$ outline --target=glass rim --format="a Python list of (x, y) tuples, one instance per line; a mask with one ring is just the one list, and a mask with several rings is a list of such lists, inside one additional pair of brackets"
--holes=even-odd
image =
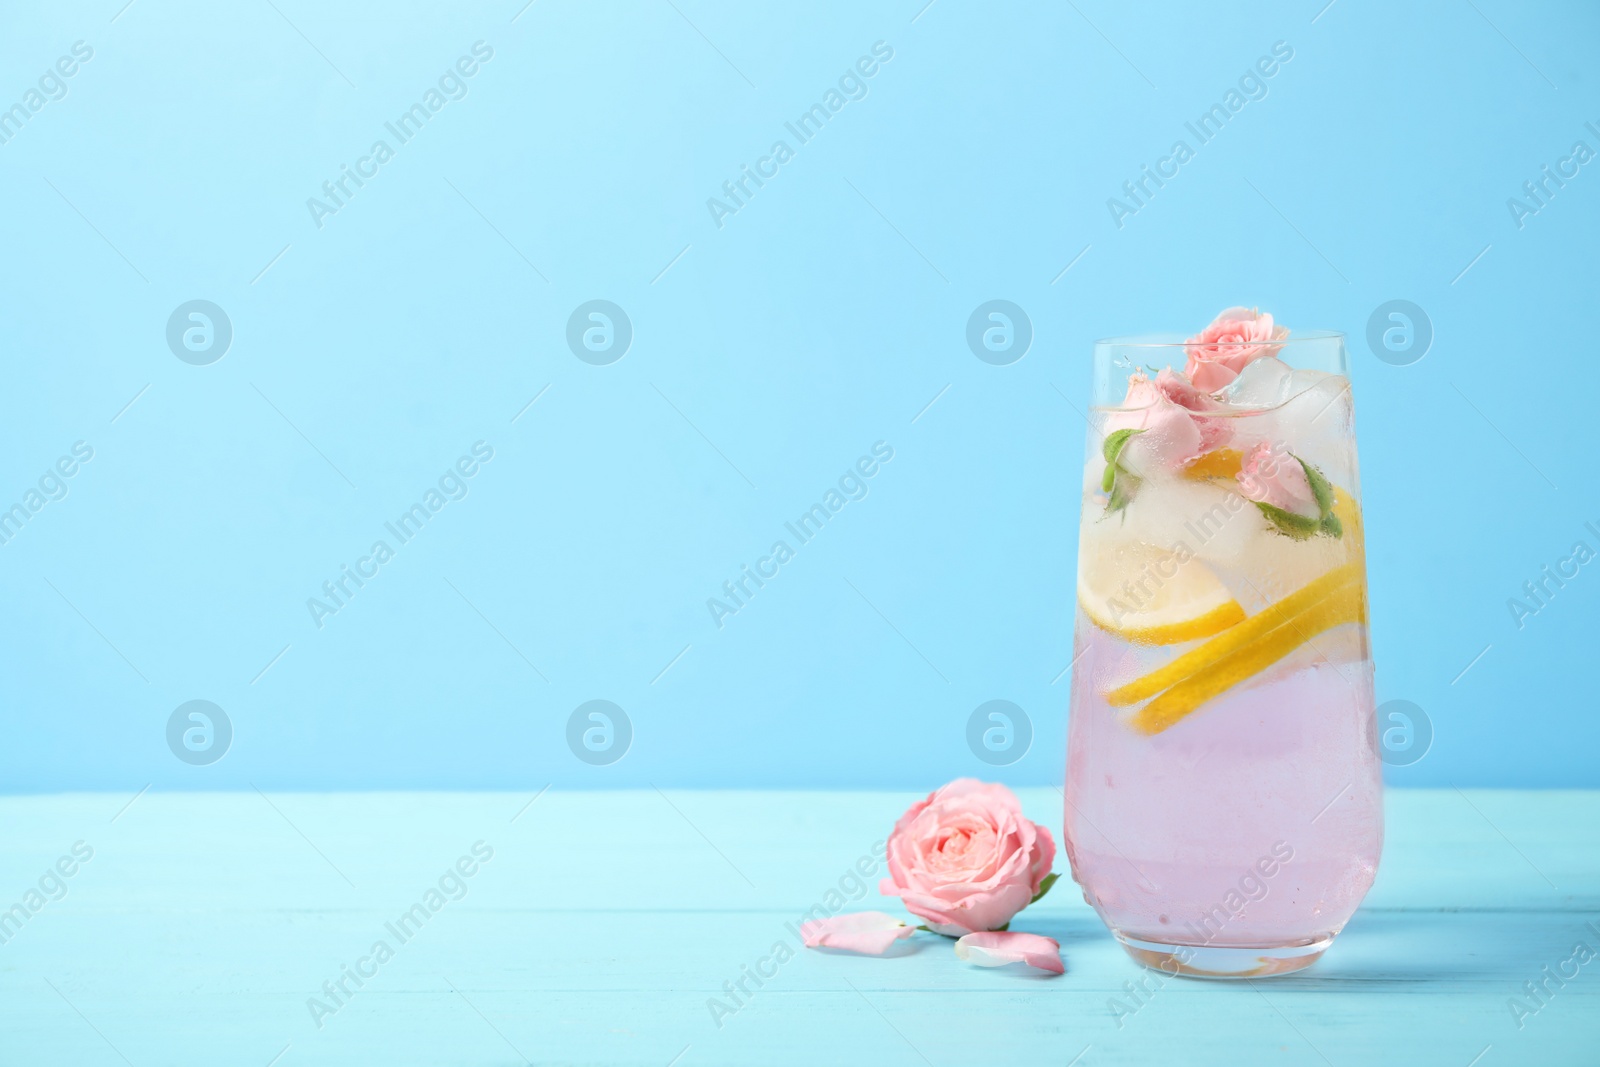
[[(1278, 340), (1262, 341), (1220, 341), (1194, 342), (1196, 346), (1209, 349), (1252, 348), (1266, 346), (1289, 346), (1311, 342), (1345, 341), (1345, 334), (1340, 330), (1306, 330)], [(1104, 338), (1094, 341), (1095, 346), (1160, 349), (1165, 348), (1188, 348), (1192, 340), (1175, 333), (1151, 333), (1147, 334)]]

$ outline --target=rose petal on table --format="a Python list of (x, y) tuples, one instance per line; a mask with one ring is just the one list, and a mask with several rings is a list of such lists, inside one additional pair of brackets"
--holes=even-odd
[(978, 966), (997, 967), (1015, 963), (1020, 963), (1055, 974), (1064, 974), (1065, 969), (1059, 953), (1059, 943), (1052, 938), (1020, 932), (992, 931), (967, 934), (956, 941), (955, 952), (958, 958)]
[(882, 912), (868, 911), (844, 914), (801, 923), (800, 931), (804, 945), (809, 948), (828, 948), (870, 955), (883, 955), (895, 941), (910, 937), (916, 929), (898, 918)]

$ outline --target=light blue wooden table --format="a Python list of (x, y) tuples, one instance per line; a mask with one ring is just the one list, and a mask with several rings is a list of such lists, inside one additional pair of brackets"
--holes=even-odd
[[(1069, 1064), (1390, 1064), (1493, 1067), (1600, 1063), (1600, 958), (1559, 984), (1545, 976), (1566, 967), (1578, 942), (1600, 949), (1600, 792), (1391, 791), (1387, 843), (1377, 886), (1330, 954), (1305, 975), (1253, 982), (1153, 981), (1122, 954), (1067, 879), (1018, 925), (1060, 939), (1069, 972), (1062, 979), (975, 969), (956, 961), (947, 942), (920, 935), (903, 958), (873, 959), (800, 951), (780, 963), (773, 946), (795, 944), (787, 924), (839, 886), (912, 798), (909, 794), (665, 792), (482, 794), (147, 794), (0, 798), (0, 904), (39, 902), (36, 913), (0, 921), (0, 1064), (34, 1065), (573, 1064)], [(718, 1023), (707, 1003), (757, 966), (771, 974)], [(1059, 829), (1058, 792), (1022, 791), (1030, 815)], [(1518, 1021), (1508, 1004), (1530, 982), (1546, 984), (1544, 1004)], [(897, 909), (873, 891), (853, 908)], [(371, 948), (382, 940), (394, 953), (380, 963)], [(1112, 999), (1138, 1010), (1118, 1020)]]

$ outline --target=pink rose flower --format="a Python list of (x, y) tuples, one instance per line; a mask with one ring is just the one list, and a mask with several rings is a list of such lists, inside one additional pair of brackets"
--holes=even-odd
[(1188, 357), (1185, 372), (1196, 388), (1206, 393), (1214, 393), (1231, 383), (1248, 363), (1258, 358), (1276, 353), (1289, 332), (1284, 326), (1274, 326), (1272, 315), (1241, 307), (1233, 307), (1225, 310), (1197, 336), (1189, 338), (1186, 344)]
[(1107, 419), (1104, 427), (1108, 436), (1117, 430), (1130, 428), (1140, 431), (1128, 440), (1118, 460), (1134, 473), (1149, 474), (1161, 470), (1176, 470), (1205, 453), (1225, 445), (1233, 433), (1229, 419), (1205, 417), (1205, 413), (1220, 412), (1225, 406), (1191, 384), (1186, 378), (1167, 367), (1152, 381), (1141, 373), (1132, 374), (1122, 408), (1135, 410), (1120, 411)]
[(1038, 895), (1054, 861), (1055, 847), (1050, 831), (1024, 818), (1018, 800), (1007, 787), (965, 778), (948, 783), (911, 807), (898, 821), (888, 841), (887, 859), (890, 876), (879, 884), (882, 895), (899, 895), (908, 910), (926, 920), (931, 929), (953, 937), (1003, 927)]
[(802, 940), (806, 948), (829, 948), (869, 955), (882, 955), (898, 940), (910, 937), (916, 932), (914, 928), (900, 919), (882, 912), (865, 912), (847, 913), (802, 923), (800, 929)]
[(1276, 453), (1268, 442), (1263, 441), (1251, 448), (1244, 456), (1241, 469), (1236, 476), (1242, 495), (1255, 502), (1267, 504), (1303, 518), (1318, 519), (1321, 513), (1319, 505), (1303, 467), (1292, 455)]
[(1059, 953), (1059, 942), (1049, 937), (1019, 932), (996, 932), (968, 933), (957, 941), (953, 950), (959, 959), (983, 967), (998, 967), (1016, 963), (1023, 963), (1037, 969), (1060, 975), (1066, 972)]

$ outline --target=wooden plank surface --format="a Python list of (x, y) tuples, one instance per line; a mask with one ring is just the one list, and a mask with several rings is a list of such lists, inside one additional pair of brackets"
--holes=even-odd
[[(1124, 956), (1067, 878), (1017, 925), (1060, 939), (1069, 973), (1056, 979), (970, 968), (954, 958), (947, 941), (919, 934), (901, 958), (869, 959), (798, 950), (788, 923), (842, 885), (865, 857), (871, 890), (848, 907), (899, 911), (877, 895), (874, 847), (912, 796), (886, 793), (619, 792), (495, 794), (141, 794), (0, 798), (0, 909), (39, 889), (37, 913), (6, 925), (0, 951), (0, 1063), (114, 1065), (486, 1064), (1069, 1064), (1437, 1064), (1449, 1066), (1600, 1064), (1600, 957), (1582, 967), (1518, 1023), (1508, 1001), (1568, 960), (1578, 942), (1600, 950), (1600, 792), (1393, 791), (1387, 797), (1388, 841), (1375, 890), (1325, 959), (1303, 975), (1243, 984), (1153, 979)], [(721, 1019), (707, 1005), (765, 957), (778, 972)], [(1060, 831), (1059, 792), (1022, 790), (1030, 816)], [(444, 878), (438, 910), (395, 933), (389, 928)], [(333, 1001), (321, 988), (366, 957), (369, 976)], [(370, 955), (380, 939), (394, 954), (379, 964)], [(1135, 1011), (1118, 1019), (1112, 998)]]

